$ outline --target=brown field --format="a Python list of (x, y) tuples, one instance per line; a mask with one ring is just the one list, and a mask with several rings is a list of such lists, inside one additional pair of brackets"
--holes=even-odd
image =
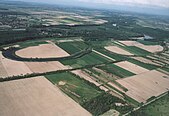
[(57, 61), (53, 61), (51, 62), (26, 62), (24, 63), (28, 66), (26, 67), (29, 67), (30, 70), (35, 73), (41, 73), (54, 71), (68, 69), (68, 67), (64, 66), (64, 65)]
[(159, 45), (145, 45), (135, 41), (118, 41), (126, 45), (127, 46), (136, 46), (137, 47), (145, 50), (152, 53), (163, 51), (163, 47)]
[(127, 61), (123, 61), (123, 62), (116, 63), (114, 64), (122, 68), (131, 72), (135, 74), (138, 74), (143, 73), (149, 71), (149, 70), (139, 66), (135, 64), (131, 63)]
[(122, 92), (124, 92), (124, 90), (117, 85), (112, 82), (108, 82), (109, 85), (113, 87)]
[(168, 91), (169, 89), (169, 79), (167, 78), (168, 76), (162, 73), (155, 70), (153, 70), (151, 71), (137, 75), (130, 77), (122, 79), (117, 80), (117, 82), (129, 90), (125, 93), (125, 94), (134, 99), (140, 103), (143, 102), (145, 103), (146, 101), (147, 100), (153, 96), (158, 96)]
[(7, 77), (8, 75), (0, 59), (0, 78), (3, 77)]
[(57, 61), (47, 62), (23, 62), (11, 60), (3, 57), (1, 52), (0, 57), (0, 72), (3, 72), (1, 73), (0, 73), (0, 77), (4, 77), (3, 78), (10, 76), (10, 77), (13, 76), (24, 75), (34, 73), (41, 73), (53, 71), (68, 69), (68, 67), (64, 66), (64, 65)]
[(27, 47), (27, 48), (16, 51), (16, 55), (21, 56), (19, 57), (30, 58), (49, 58), (64, 57), (69, 56), (69, 54), (56, 45), (52, 44), (42, 44), (42, 45), (30, 47)]
[(141, 57), (133, 57), (133, 59), (134, 59), (141, 62), (154, 65), (160, 66), (160, 65), (156, 63), (151, 61), (151, 60)]
[(33, 72), (28, 68), (24, 62), (15, 61), (13, 60), (7, 59), (2, 56), (2, 52), (0, 55), (1, 64), (3, 65), (3, 67), (1, 66), (1, 70), (4, 70), (5, 69), (7, 73), (7, 75), (2, 76), (4, 77), (11, 76), (24, 75), (29, 73), (29, 74)]
[(104, 48), (114, 53), (125, 55), (133, 55), (133, 54), (128, 52), (128, 51), (123, 50), (123, 49), (116, 46), (108, 46)]
[(88, 81), (96, 85), (96, 86), (100, 86), (102, 84), (100, 84), (94, 80), (94, 78), (83, 71), (81, 70), (77, 70), (73, 71), (70, 71), (73, 73), (77, 75), (82, 78), (83, 78)]
[(0, 111), (0, 116), (91, 116), (91, 114), (80, 106), (79, 104), (74, 101), (69, 97), (62, 92), (55, 86), (50, 83), (46, 78), (42, 77), (37, 77), (33, 78), (19, 80), (11, 81), (0, 83)]

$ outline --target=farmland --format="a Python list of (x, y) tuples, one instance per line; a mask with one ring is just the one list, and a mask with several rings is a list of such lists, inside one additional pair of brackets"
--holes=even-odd
[(51, 82), (57, 86), (76, 101), (81, 104), (82, 104), (87, 101), (97, 96), (102, 93), (102, 91), (98, 89), (95, 88), (95, 87), (88, 85), (88, 83), (87, 82), (83, 80), (78, 77), (77, 77), (71, 73), (59, 73), (61, 74), (57, 74), (47, 75), (46, 78), (51, 81)]
[(16, 52), (16, 56), (17, 55), (21, 57), (30, 58), (45, 58), (60, 57), (65, 57), (70, 55), (64, 51), (59, 47), (51, 44), (43, 44), (45, 45), (33, 46), (35, 47), (30, 47), (23, 49), (20, 50)]
[[(30, 79), (18, 80), (10, 82), (0, 83), (0, 96), (1, 100), (0, 103), (2, 104), (0, 110), (0, 115), (8, 116), (13, 115), (21, 116), (25, 115), (28, 116), (34, 114), (44, 116), (49, 115), (53, 116), (57, 114), (58, 115), (75, 115), (80, 116), (76, 113), (78, 112), (83, 116), (90, 116), (91, 114), (85, 110), (79, 105), (78, 104), (63, 93), (56, 87), (51, 84), (48, 80), (43, 77), (36, 77), (32, 79)], [(8, 108), (11, 107), (10, 109)]]
[(50, 5), (24, 4), (24, 2), (19, 4), (12, 3), (10, 6), (8, 3), (0, 4), (0, 81), (0, 116), (9, 116), (14, 115), (21, 116), (25, 115), (60, 116), (90, 116), (125, 115), (123, 116), (131, 115), (135, 116), (150, 115), (166, 115), (168, 106), (169, 78), (169, 39), (168, 30), (164, 28), (168, 25), (157, 28), (145, 27), (141, 26), (143, 23), (143, 16), (145, 19), (158, 18), (158, 22), (153, 23), (161, 25), (168, 23), (168, 18), (162, 16), (158, 17), (140, 14), (133, 14), (129, 12), (122, 12), (104, 11), (96, 9), (77, 8), (71, 7)]
[[(154, 70), (146, 73), (145, 73), (134, 76), (127, 78), (119, 80), (116, 81), (129, 90), (126, 93), (126, 94), (134, 99), (139, 102), (144, 102), (144, 103), (150, 98), (154, 96), (155, 97), (156, 97), (168, 91), (169, 87), (169, 80), (167, 78), (163, 78), (166, 76), (166, 77), (168, 76), (164, 74)], [(155, 75), (157, 76), (154, 76)]]
[(163, 116), (168, 115), (168, 110), (169, 106), (168, 105), (169, 99), (169, 95), (168, 94), (164, 96), (160, 99), (156, 101), (151, 104), (149, 104), (149, 105), (142, 108), (136, 112), (132, 113), (131, 116), (136, 116), (149, 115), (147, 116), (152, 115), (165, 115)]
[[(107, 44), (94, 45), (90, 46), (91, 44), (87, 42), (75, 39), (74, 40), (70, 38), (62, 39), (56, 39), (58, 40), (52, 39), (41, 41), (35, 41), (35, 44), (31, 44), (31, 40), (24, 44), (20, 43), (19, 42), (19, 46), (14, 45), (19, 49), (15, 52), (18, 57), (30, 59), (30, 61), (16, 61), (12, 59), (7, 58), (1, 54), (1, 67), (2, 77), (9, 77), (14, 76), (13, 78), (20, 76), (20, 77), (24, 76), (29, 78), (29, 74), (37, 74), (43, 75), (55, 86), (69, 97), (79, 104), (86, 110), (93, 115), (98, 115), (103, 114), (112, 110), (115, 110), (121, 114), (124, 114), (143, 104), (148, 102), (164, 93), (168, 91), (168, 76), (166, 72), (165, 73), (166, 69), (162, 70), (163, 68), (156, 61), (160, 62), (157, 55), (152, 54), (143, 50), (140, 51), (140, 48), (136, 49), (130, 50), (129, 46), (124, 45), (118, 41), (110, 41), (109, 44), (112, 42), (113, 47), (118, 48), (118, 49), (112, 49), (116, 52), (106, 49)], [(119, 48), (127, 53), (134, 53), (132, 54), (119, 54)], [(82, 52), (86, 53), (77, 57), (72, 57), (70, 56), (78, 54)], [(22, 67), (22, 70), (15, 68), (15, 65)], [(10, 50), (10, 47), (5, 46), (4, 49)], [(8, 67), (8, 63), (12, 64), (14, 67)], [(54, 59), (60, 57), (59, 61)], [(39, 62), (43, 57), (45, 60)], [(55, 58), (50, 62), (50, 58)], [(30, 75), (30, 78), (35, 78), (35, 77)], [(146, 56), (151, 54), (151, 57)], [(35, 60), (31, 61), (32, 57)], [(156, 58), (155, 60), (150, 58)], [(154, 74), (157, 77), (153, 77)], [(106, 100), (101, 100), (104, 98)], [(67, 57), (67, 59), (63, 58)], [(121, 104), (123, 105), (116, 105)]]

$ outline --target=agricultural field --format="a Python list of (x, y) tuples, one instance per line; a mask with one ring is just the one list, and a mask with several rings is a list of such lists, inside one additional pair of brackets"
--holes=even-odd
[[(71, 7), (59, 5), (31, 4), (23, 2), (4, 2), (0, 1), (0, 76), (0, 116), (9, 116), (13, 115), (20, 116), (28, 116), (32, 115), (43, 116), (47, 115), (52, 116), (109, 116), (113, 115), (118, 116), (146, 116), (167, 115), (168, 111), (169, 75), (169, 38), (167, 26), (168, 18), (163, 16), (158, 17), (135, 13), (103, 10)], [(159, 22), (150, 22), (155, 19)], [(160, 27), (157, 28), (158, 23)]]
[(114, 64), (109, 64), (104, 66), (98, 67), (101, 69), (109, 73), (111, 73), (121, 78), (128, 77), (135, 75), (135, 74), (129, 71), (118, 66)]
[(163, 51), (163, 47), (159, 45), (147, 45), (140, 43), (136, 41), (119, 41), (122, 43), (126, 45), (127, 46), (134, 46), (144, 50), (148, 52), (153, 53)]
[(126, 70), (128, 70), (133, 73), (135, 74), (139, 74), (150, 71), (146, 69), (134, 64), (127, 61), (122, 61), (124, 62), (115, 63), (115, 65), (120, 67)]
[[(151, 71), (137, 75), (133, 76), (128, 78), (122, 79), (117, 80), (117, 82), (124, 86), (124, 87), (128, 89), (128, 91), (124, 94), (126, 94), (140, 103), (145, 103), (152, 97), (157, 97), (162, 94), (168, 91), (169, 87), (169, 80), (167, 75), (157, 71), (153, 70)], [(157, 76), (154, 76), (155, 75)]]
[(58, 87), (53, 85), (44, 77), (34, 77), (36, 78), (12, 81), (8, 82), (0, 83), (0, 100), (1, 98), (0, 105), (1, 103), (0, 114), (2, 116), (9, 116), (14, 115), (21, 116), (26, 115), (24, 116), (37, 115), (45, 116), (48, 115), (53, 116), (57, 115), (61, 115), (70, 116), (70, 115), (79, 116), (79, 114), (82, 116), (91, 116), (91, 114), (83, 108), (77, 103), (63, 93)]
[(83, 50), (87, 48), (88, 48), (88, 44), (87, 46), (84, 42), (79, 41), (81, 42), (77, 41), (79, 42), (76, 41), (72, 41), (74, 42), (58, 42), (57, 45), (61, 48), (63, 49), (70, 54), (74, 54)]
[(30, 58), (49, 58), (64, 57), (68, 56), (70, 55), (59, 47), (55, 45), (51, 44), (42, 44), (42, 45), (31, 47), (30, 47), (16, 51), (16, 55), (21, 56), (19, 57)]
[(72, 59), (63, 61), (61, 63), (65, 65), (68, 65), (75, 68), (76, 67), (80, 67), (88, 65), (92, 65), (104, 63), (111, 61), (109, 59), (102, 56), (94, 52), (92, 52), (88, 54), (76, 59)]
[[(0, 69), (2, 72), (1, 77), (5, 78), (6, 77), (19, 76), (35, 73), (43, 73), (53, 71), (67, 69), (70, 68), (65, 66), (64, 65), (57, 61), (49, 62), (26, 62), (16, 61), (9, 59), (5, 58), (2, 54), (1, 52), (0, 57), (1, 65)], [(17, 69), (16, 67), (17, 65)]]
[(79, 77), (72, 73), (66, 72), (68, 73), (62, 73), (47, 75), (46, 78), (52, 82), (52, 83), (58, 87), (77, 102), (81, 104), (82, 104), (87, 101), (101, 94), (103, 92), (94, 86), (93, 85), (89, 85), (89, 83), (88, 83), (83, 79), (79, 78)]
[(127, 51), (126, 51), (123, 49), (117, 46), (109, 46), (104, 48), (114, 53), (120, 54), (123, 55), (130, 55), (128, 56), (132, 55), (133, 55), (133, 54)]
[(137, 111), (131, 114), (131, 116), (144, 116), (142, 115), (147, 116), (157, 116), (155, 115), (159, 116), (157, 115), (167, 116), (169, 112), (168, 113), (169, 104), (168, 106), (169, 102), (168, 104), (169, 100), (169, 96), (167, 93), (166, 95), (152, 103), (148, 105), (143, 107)]

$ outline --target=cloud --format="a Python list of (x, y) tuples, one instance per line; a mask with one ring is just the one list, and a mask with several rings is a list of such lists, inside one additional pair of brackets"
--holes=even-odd
[(97, 3), (110, 4), (117, 4), (126, 5), (124, 4), (133, 5), (131, 4), (135, 5), (133, 4), (142, 5), (146, 5), (153, 6), (164, 7), (169, 8), (169, 0), (77, 0), (81, 2), (93, 3)]

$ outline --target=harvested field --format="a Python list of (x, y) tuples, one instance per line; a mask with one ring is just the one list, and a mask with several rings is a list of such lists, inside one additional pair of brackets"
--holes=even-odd
[(64, 66), (64, 65), (57, 61), (53, 61), (51, 62), (25, 62), (25, 63), (29, 68), (32, 72), (37, 73), (41, 73), (54, 71), (68, 69), (68, 67)]
[(51, 58), (64, 57), (69, 56), (69, 54), (56, 45), (52, 44), (42, 44), (38, 46), (28, 47), (27, 48), (16, 51), (16, 55), (21, 56), (19, 57), (30, 58)]
[(164, 74), (155, 70), (153, 70), (151, 71), (137, 75), (123, 79), (120, 79), (116, 81), (123, 86), (129, 90), (125, 93), (125, 94), (139, 102), (139, 103), (144, 102), (144, 103), (150, 98), (153, 96), (158, 96), (168, 91), (169, 89), (169, 79), (164, 77), (166, 77), (168, 76)]
[(77, 75), (82, 78), (83, 78), (88, 81), (96, 85), (96, 86), (100, 86), (102, 84), (100, 84), (94, 80), (95, 79), (83, 71), (81, 70), (74, 70), (76, 71), (71, 71), (72, 73)]
[(55, 86), (50, 83), (46, 78), (42, 77), (36, 77), (34, 78), (12, 81), (0, 83), (0, 111), (0, 115), (3, 116), (29, 116), (33, 115), (40, 116), (90, 116), (91, 114), (70, 98), (63, 93)]
[(127, 51), (123, 50), (123, 49), (116, 46), (108, 46), (104, 48), (114, 53), (125, 55), (133, 55), (133, 54)]
[(132, 58), (136, 60), (144, 63), (149, 64), (160, 66), (160, 65), (148, 59), (141, 57), (134, 57)]
[(139, 66), (135, 64), (131, 63), (127, 61), (123, 61), (123, 62), (116, 63), (114, 64), (122, 68), (131, 72), (135, 74), (138, 74), (143, 73), (149, 71), (149, 70)]
[(23, 75), (34, 73), (41, 73), (53, 71), (68, 69), (68, 67), (64, 66), (64, 65), (57, 61), (49, 62), (24, 62), (11, 60), (3, 57), (1, 53), (0, 55), (0, 70), (2, 73), (0, 75), (2, 75), (3, 78), (10, 76), (14, 76)]
[(8, 75), (0, 59), (0, 78), (3, 77), (7, 77)]
[(154, 53), (158, 52), (163, 51), (163, 47), (159, 45), (145, 45), (140, 43), (136, 41), (118, 41), (126, 45), (127, 46), (134, 46), (145, 50), (149, 52)]
[(121, 43), (127, 46), (134, 46), (139, 43), (136, 41), (118, 41)]
[(26, 65), (24, 62), (15, 61), (13, 60), (7, 59), (2, 56), (2, 52), (0, 55), (0, 59), (1, 63), (2, 64), (4, 68), (0, 67), (2, 68), (1, 72), (2, 71), (5, 73), (3, 70), (5, 69), (7, 74), (3, 75), (4, 78), (8, 76), (15, 76), (20, 75), (31, 74), (32, 72)]

